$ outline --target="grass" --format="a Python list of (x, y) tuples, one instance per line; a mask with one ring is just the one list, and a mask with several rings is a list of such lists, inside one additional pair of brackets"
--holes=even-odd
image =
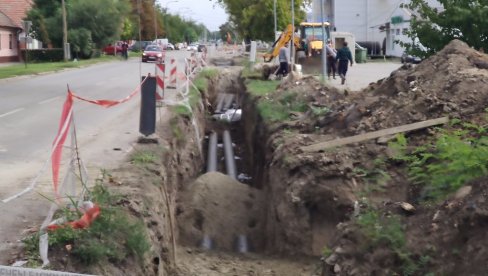
[[(4, 78), (8, 78), (17, 76), (38, 74), (48, 72), (54, 72), (69, 68), (79, 68), (85, 66), (102, 62), (121, 60), (121, 57), (109, 56), (102, 56), (98, 58), (94, 58), (86, 60), (80, 60), (76, 62), (72, 61), (66, 62), (57, 62), (35, 63), (27, 63), (27, 69), (23, 63), (4, 67), (1, 68), (0, 73), (0, 79)], [(134, 56), (139, 57), (139, 54), (135, 53), (131, 53), (130, 56)]]
[(187, 117), (190, 118), (192, 114), (190, 109), (185, 105), (180, 104), (171, 107), (172, 112), (181, 116)]
[(247, 89), (252, 95), (257, 96), (264, 96), (276, 90), (276, 88), (280, 82), (279, 80), (272, 81), (254, 80), (248, 80), (246, 83)]
[(427, 201), (440, 201), (463, 186), (470, 181), (488, 175), (488, 144), (487, 129), (470, 123), (459, 123), (459, 128), (448, 130), (439, 130), (437, 137), (433, 140), (423, 145), (409, 149), (407, 139), (402, 135), (397, 135), (397, 140), (389, 143), (389, 146), (397, 152), (393, 159), (406, 163), (410, 179), (414, 184), (419, 185), (423, 188), (422, 200)]
[[(101, 211), (99, 217), (86, 229), (74, 229), (70, 227), (62, 227), (56, 230), (49, 232), (49, 245), (52, 252), (61, 251), (63, 255), (68, 255), (84, 265), (93, 265), (105, 262), (120, 263), (133, 256), (140, 262), (144, 256), (150, 250), (150, 245), (147, 238), (144, 224), (140, 221), (129, 217), (117, 204), (120, 197), (110, 194), (108, 190), (102, 185), (99, 179), (97, 183), (90, 192), (93, 201), (100, 205)], [(30, 261), (30, 265), (34, 265), (39, 263), (39, 247), (38, 245), (39, 233), (35, 233), (24, 240), (26, 255)], [(79, 212), (67, 209), (63, 209), (58, 215), (65, 215), (69, 219), (79, 217)]]
[(274, 122), (282, 121), (288, 119), (290, 112), (303, 112), (307, 111), (308, 107), (307, 103), (297, 97), (297, 93), (293, 91), (285, 91), (275, 98), (273, 99), (269, 99), (261, 98), (257, 105), (258, 111), (265, 121)]
[(138, 165), (142, 165), (151, 163), (155, 163), (157, 159), (156, 155), (154, 153), (147, 151), (135, 151), (131, 156), (131, 162)]
[(428, 269), (429, 267), (430, 257), (427, 255), (416, 258), (411, 254), (406, 246), (407, 245), (404, 227), (399, 216), (389, 214), (381, 215), (379, 211), (371, 207), (370, 207), (358, 217), (356, 223), (361, 227), (360, 231), (364, 234), (366, 238), (363, 242), (365, 246), (364, 250), (372, 252), (372, 249), (380, 247), (387, 247), (397, 256), (400, 261), (399, 266), (395, 269), (397, 272), (401, 272), (400, 275), (424, 275), (419, 273)]

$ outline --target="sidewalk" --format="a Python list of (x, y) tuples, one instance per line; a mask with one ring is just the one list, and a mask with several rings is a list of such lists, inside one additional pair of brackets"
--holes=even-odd
[(9, 66), (22, 64), (24, 63), (18, 62), (6, 62), (4, 63), (0, 63), (0, 68), (4, 67), (8, 67)]
[(326, 80), (327, 83), (339, 89), (346, 89), (350, 91), (358, 91), (367, 87), (371, 83), (387, 77), (394, 71), (401, 67), (403, 65), (397, 61), (387, 61), (383, 62), (378, 62), (356, 63), (349, 67), (346, 77), (346, 83), (342, 86), (340, 77), (336, 74), (336, 79), (331, 78), (331, 80)]

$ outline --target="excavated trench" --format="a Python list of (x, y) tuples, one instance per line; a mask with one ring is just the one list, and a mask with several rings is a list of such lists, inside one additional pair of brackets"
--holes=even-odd
[[(247, 93), (238, 68), (226, 64), (220, 70), (219, 77), (209, 85), (207, 102), (211, 103), (205, 121), (201, 123), (205, 125), (204, 156), (206, 163), (202, 169), (201, 176), (181, 193), (177, 214), (179, 233), (179, 240), (182, 245), (204, 249), (233, 252), (279, 253), (308, 256), (319, 256), (323, 247), (338, 221), (343, 218), (333, 218), (327, 222), (323, 214), (328, 212), (315, 205), (299, 209), (289, 200), (282, 181), (290, 172), (275, 168), (270, 172), (269, 165), (274, 157), (268, 148), (268, 132), (257, 112), (255, 99)], [(282, 229), (288, 225), (297, 225), (289, 229)]]

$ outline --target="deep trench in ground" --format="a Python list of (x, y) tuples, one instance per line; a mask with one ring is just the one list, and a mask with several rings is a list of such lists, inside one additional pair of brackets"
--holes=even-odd
[(177, 213), (177, 219), (180, 233), (179, 238), (181, 244), (204, 249), (244, 253), (249, 252), (261, 253), (266, 251), (273, 252), (274, 248), (269, 247), (266, 231), (270, 224), (266, 220), (266, 214), (271, 207), (266, 200), (266, 184), (263, 180), (266, 173), (263, 169), (266, 162), (264, 134), (259, 132), (263, 129), (256, 121), (257, 116), (247, 96), (245, 87), (240, 77), (240, 69), (231, 67), (220, 68), (217, 80), (210, 84), (206, 101), (210, 103), (203, 123), (205, 127), (205, 138), (202, 146), (205, 163), (201, 171), (201, 176), (182, 193)]

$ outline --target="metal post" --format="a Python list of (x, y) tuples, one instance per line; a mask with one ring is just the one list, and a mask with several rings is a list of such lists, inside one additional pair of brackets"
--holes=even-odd
[(273, 42), (276, 38), (277, 28), (277, 23), (276, 4), (277, 0), (274, 0), (274, 31)]
[[(292, 29), (291, 44), (290, 51), (291, 65), (291, 69), (292, 73), (294, 69), (295, 57), (295, 52), (294, 54), (295, 49), (294, 45), (295, 33), (295, 23), (294, 4), (294, 0), (291, 1), (292, 19)], [(291, 73), (290, 76), (292, 75)]]
[(64, 58), (65, 63), (68, 59), (67, 46), (66, 48), (67, 42), (67, 26), (66, 13), (65, 0), (62, 0), (62, 8), (63, 26), (63, 40)]
[(324, 0), (321, 0), (321, 19), (322, 27), (321, 25), (322, 31), (322, 39), (323, 43), (322, 52), (322, 60), (323, 68), (322, 80), (324, 81), (326, 80), (327, 70), (327, 64), (326, 41), (326, 37), (324, 21)]
[(155, 40), (157, 40), (157, 20), (156, 5), (156, 0), (154, 0), (154, 8), (153, 6), (154, 12), (154, 22), (155, 36)]

